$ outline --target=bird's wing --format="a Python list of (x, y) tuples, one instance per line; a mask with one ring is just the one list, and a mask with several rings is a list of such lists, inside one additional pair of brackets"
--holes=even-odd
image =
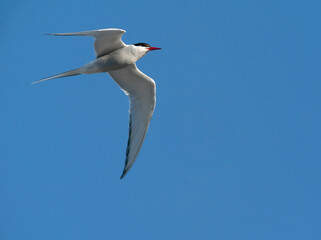
[(115, 29), (112, 28), (108, 29), (104, 29), (89, 31), (80, 32), (68, 33), (58, 33), (50, 34), (48, 35), (63, 36), (90, 36), (95, 38), (94, 46), (96, 55), (97, 59), (98, 58), (115, 50), (123, 47), (126, 46), (122, 41), (121, 39), (122, 35), (127, 31), (120, 29)]
[(134, 163), (138, 155), (141, 148), (148, 129), (150, 120), (152, 116), (155, 107), (156, 99), (156, 89), (155, 82), (149, 77), (143, 73), (134, 64), (120, 70), (108, 72), (114, 80), (129, 97), (130, 101), (130, 111), (129, 134), (128, 143), (126, 152), (126, 156), (125, 165), (121, 179), (123, 178), (130, 169)]

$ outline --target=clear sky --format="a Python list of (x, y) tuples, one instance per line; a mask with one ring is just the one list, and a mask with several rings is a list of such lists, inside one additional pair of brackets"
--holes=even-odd
[[(0, 59), (1, 69), (0, 94), (0, 240), (19, 240), (156, 239), (248, 239), (321, 239), (321, 175), (321, 111), (321, 62), (320, 1), (248, 1), (202, 1), (120, 1), (17, 1), (1, 0), (0, 5)], [(157, 104), (143, 148), (134, 166), (123, 180), (118, 179), (123, 171), (128, 133), (128, 100), (107, 74), (84, 75), (54, 80), (34, 85), (29, 84), (33, 81), (78, 67), (94, 59), (93, 39), (84, 37), (61, 37), (47, 36), (42, 33), (83, 31), (111, 27), (125, 29), (124, 43), (146, 42), (163, 50), (149, 53), (136, 65), (157, 83)]]

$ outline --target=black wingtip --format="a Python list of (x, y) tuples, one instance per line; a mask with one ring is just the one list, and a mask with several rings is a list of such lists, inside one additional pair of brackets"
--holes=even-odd
[(128, 170), (124, 170), (120, 178), (121, 179), (123, 179), (128, 172)]
[(126, 173), (124, 172), (123, 172), (120, 178), (121, 179), (123, 179)]

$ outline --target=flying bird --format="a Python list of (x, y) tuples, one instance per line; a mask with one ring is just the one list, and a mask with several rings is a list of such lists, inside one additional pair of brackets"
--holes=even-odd
[(153, 47), (146, 43), (139, 43), (127, 45), (121, 40), (122, 35), (127, 31), (124, 30), (111, 28), (109, 29), (104, 29), (89, 31), (69, 33), (56, 33), (47, 35), (64, 36), (89, 36), (95, 38), (94, 45), (96, 56), (95, 60), (79, 68), (49, 77), (33, 82), (36, 83), (53, 79), (83, 74), (89, 74), (107, 72), (112, 78), (116, 82), (129, 98), (130, 102), (129, 129), (129, 135), (126, 153), (125, 165), (121, 176), (121, 180), (125, 176), (133, 165), (139, 153), (145, 138), (149, 125), (152, 116), (154, 111), (156, 100), (156, 86), (154, 80), (143, 73), (138, 69), (135, 63), (147, 53), (150, 51), (162, 49), (161, 48)]

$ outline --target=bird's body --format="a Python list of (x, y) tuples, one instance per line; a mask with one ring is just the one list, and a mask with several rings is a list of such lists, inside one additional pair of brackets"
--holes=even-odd
[(128, 45), (120, 49), (118, 49), (108, 54), (102, 56), (93, 61), (86, 65), (84, 66), (89, 69), (87, 70), (90, 71), (97, 71), (95, 72), (89, 72), (87, 73), (108, 72), (118, 70), (125, 67), (135, 63), (142, 57), (147, 53), (144, 49), (139, 48), (134, 45)]
[(95, 50), (97, 59), (79, 68), (59, 74), (32, 83), (35, 83), (63, 77), (72, 76), (82, 74), (89, 74), (107, 72), (128, 96), (130, 100), (130, 112), (129, 135), (126, 155), (125, 166), (121, 177), (122, 179), (132, 166), (136, 159), (141, 148), (148, 129), (149, 123), (155, 107), (156, 99), (156, 89), (155, 82), (149, 77), (138, 70), (135, 63), (149, 51), (160, 49), (151, 46), (145, 43), (140, 43), (132, 45), (126, 45), (121, 41), (121, 37), (126, 31), (119, 29), (103, 29), (91, 31), (74, 33), (69, 33), (49, 34), (60, 36), (90, 36), (95, 38)]

